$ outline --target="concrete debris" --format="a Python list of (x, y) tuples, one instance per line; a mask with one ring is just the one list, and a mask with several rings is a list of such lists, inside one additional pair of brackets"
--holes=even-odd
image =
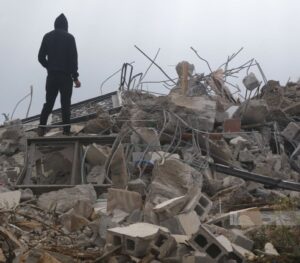
[(93, 204), (96, 200), (96, 193), (92, 185), (79, 185), (73, 188), (68, 188), (52, 192), (46, 193), (40, 195), (37, 201), (38, 206), (43, 209), (47, 211), (51, 211), (66, 212), (74, 207), (79, 201), (84, 200), (88, 200)]
[[(73, 134), (69, 137), (62, 135), (60, 128), (50, 126), (46, 137), (38, 137), (35, 129), (38, 117), (5, 122), (0, 128), (0, 262), (183, 262), (187, 263), (206, 262), (268, 262), (275, 257), (281, 262), (297, 255), (292, 248), (300, 246), (298, 220), (300, 197), (300, 82), (290, 82), (283, 86), (278, 82), (264, 79), (262, 83), (259, 76), (249, 73), (242, 81), (247, 90), (246, 98), (242, 101), (231, 91), (234, 86), (227, 84), (231, 75), (228, 63), (207, 75), (195, 73), (195, 66), (184, 60), (175, 67), (179, 78), (163, 82), (170, 87), (169, 95), (157, 96), (134, 87), (139, 81), (126, 78), (118, 91), (72, 105), (71, 116)], [(53, 111), (52, 124), (58, 124), (62, 120), (59, 111)], [(244, 68), (258, 65), (250, 62)]]
[(113, 211), (113, 210), (117, 208), (129, 213), (133, 212), (136, 209), (140, 209), (142, 206), (142, 199), (141, 195), (136, 192), (119, 189), (110, 188), (108, 191), (107, 204), (107, 212), (109, 213)]
[(21, 197), (21, 192), (19, 191), (10, 191), (8, 192), (0, 193), (0, 209), (13, 209), (19, 204)]
[(151, 242), (155, 237), (157, 233), (161, 230), (168, 233), (168, 230), (165, 228), (150, 224), (146, 223), (138, 223), (127, 226), (129, 227), (121, 227), (108, 229), (107, 239), (107, 243), (111, 244), (113, 247), (122, 246), (122, 250), (132, 256), (139, 257), (145, 256)]
[(259, 87), (260, 85), (260, 83), (256, 77), (254, 73), (250, 72), (252, 73), (249, 73), (245, 78), (244, 76), (243, 82), (244, 86), (249, 90), (251, 91)]
[(200, 219), (196, 212), (194, 211), (190, 211), (192, 212), (181, 214), (179, 214), (164, 221), (161, 221), (161, 226), (163, 226), (169, 229), (169, 231), (173, 234), (181, 235), (185, 235), (189, 236), (196, 232), (201, 224)]
[(242, 125), (260, 124), (264, 123), (269, 112), (269, 110), (268, 105), (266, 101), (261, 99), (255, 99), (257, 100), (252, 100), (244, 102), (233, 115), (234, 118), (240, 118), (241, 120)]
[(279, 254), (275, 248), (274, 247), (272, 243), (268, 242), (267, 244), (266, 242), (264, 249), (266, 254), (273, 256), (279, 256)]

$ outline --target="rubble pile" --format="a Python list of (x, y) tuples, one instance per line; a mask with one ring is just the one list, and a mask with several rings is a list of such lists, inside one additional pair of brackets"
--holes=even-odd
[[(79, 146), (82, 153), (77, 166), (73, 147), (49, 147), (29, 154), (25, 138), (37, 138), (35, 131), (24, 132), (22, 121), (7, 122), (0, 130), (0, 262), (186, 262), (272, 262), (300, 262), (300, 237), (299, 221), (300, 196), (299, 174), (300, 168), (300, 83), (289, 83), (283, 88), (277, 81), (267, 81), (260, 90), (260, 83), (252, 72), (244, 81), (247, 90), (258, 89), (254, 96), (240, 103), (225, 85), (226, 71), (218, 70), (206, 76), (202, 74), (193, 74), (194, 66), (184, 61), (177, 65), (178, 82), (168, 95), (159, 97), (136, 90), (121, 91), (122, 107), (121, 112), (111, 115), (98, 105), (94, 109), (97, 113), (93, 119), (78, 123), (74, 137), (104, 135), (115, 138), (113, 145), (93, 142), (87, 145)], [(30, 185), (38, 186), (52, 184), (58, 187), (56, 191), (45, 191), (36, 195), (36, 187), (22, 189), (19, 177), (28, 173), (29, 164), (34, 168), (29, 179)], [(80, 173), (83, 184), (72, 186), (69, 179), (72, 167)], [(53, 128), (45, 138), (62, 138)]]

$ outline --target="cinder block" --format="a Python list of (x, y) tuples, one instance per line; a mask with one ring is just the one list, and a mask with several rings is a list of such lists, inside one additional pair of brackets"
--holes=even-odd
[(191, 211), (191, 212), (184, 214), (180, 214), (176, 216), (170, 218), (162, 222), (161, 221), (161, 225), (169, 229), (169, 230), (172, 234), (187, 235), (191, 235), (197, 231), (201, 223), (199, 217), (195, 211)]
[(251, 260), (254, 259), (255, 255), (250, 251), (243, 248), (242, 247), (235, 244), (232, 244), (233, 251), (230, 253), (229, 254), (229, 258), (234, 260), (238, 263), (244, 263), (248, 262), (247, 259)]
[(212, 201), (203, 193), (202, 193), (199, 199), (199, 201), (195, 208), (195, 212), (197, 213), (201, 220), (204, 220), (208, 214), (212, 207)]
[(146, 223), (137, 223), (124, 227), (120, 227), (112, 228), (107, 230), (107, 240), (106, 238), (107, 244), (112, 244), (112, 247), (122, 246), (122, 251), (126, 254), (136, 257), (141, 257), (145, 256), (149, 247), (151, 243), (155, 238), (159, 230), (166, 232), (169, 231), (165, 228), (150, 224)]
[(252, 250), (254, 243), (251, 239), (247, 238), (239, 229), (232, 229), (231, 231), (233, 234), (232, 242), (247, 250)]
[(206, 254), (210, 257), (208, 258), (215, 260), (215, 262), (220, 262), (218, 261), (228, 256), (228, 253), (232, 252), (232, 248), (230, 248), (230, 241), (223, 236), (221, 237), (223, 238), (215, 238), (213, 234), (206, 228), (202, 225), (201, 225), (196, 233), (190, 238), (189, 242), (194, 249)]
[(181, 196), (179, 197), (173, 198), (163, 202), (157, 205), (153, 208), (153, 210), (158, 216), (160, 221), (166, 220), (166, 219), (176, 215), (182, 210), (185, 205), (186, 201), (187, 198), (185, 196)]
[(197, 213), (201, 220), (204, 220), (211, 209), (212, 207), (212, 203), (208, 196), (206, 194), (202, 193), (199, 187), (194, 187), (189, 193), (189, 200), (185, 205), (183, 212), (189, 212), (194, 210)]
[(176, 249), (177, 243), (174, 237), (173, 237), (168, 233), (161, 231), (159, 231), (155, 239), (151, 242), (149, 252), (153, 255), (158, 259), (162, 259), (167, 257)]
[(257, 79), (254, 73), (250, 72), (252, 73), (248, 74), (245, 78), (244, 76), (243, 83), (246, 88), (247, 89), (251, 91), (260, 86), (260, 82)]

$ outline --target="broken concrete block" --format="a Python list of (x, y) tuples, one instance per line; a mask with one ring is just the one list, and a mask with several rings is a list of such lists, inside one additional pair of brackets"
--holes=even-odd
[(292, 142), (294, 140), (299, 136), (300, 138), (300, 125), (299, 125), (294, 122), (290, 122), (287, 127), (283, 130), (281, 134), (287, 139), (287, 140)]
[(185, 195), (191, 188), (197, 185), (200, 189), (202, 185), (202, 174), (190, 166), (177, 159), (168, 159), (161, 164), (156, 165), (152, 172), (154, 178), (151, 183), (150, 188), (150, 192), (148, 196), (149, 200), (155, 204), (158, 204), (167, 199), (171, 199), (177, 197)]
[(120, 144), (116, 151), (114, 153), (113, 158), (111, 162), (110, 169), (112, 182), (114, 186), (120, 188), (124, 188), (127, 186), (128, 180), (128, 175), (125, 157), (124, 154), (123, 146)]
[(188, 97), (178, 94), (174, 93), (169, 96), (171, 96), (171, 100), (176, 106), (181, 108), (181, 109), (182, 115), (186, 112), (192, 112), (195, 114), (189, 114), (185, 115), (185, 121), (193, 127), (195, 127), (200, 130), (211, 131), (213, 130), (216, 114), (216, 102), (205, 97)]
[(86, 154), (86, 158), (87, 162), (93, 166), (99, 165), (100, 166), (104, 165), (111, 151), (111, 148), (106, 146), (94, 144), (90, 145), (88, 149)]
[(186, 213), (194, 210), (197, 205), (198, 205), (199, 201), (200, 198), (202, 194), (201, 189), (197, 185), (190, 189), (190, 190), (186, 195), (187, 202), (186, 203), (183, 210), (181, 211), (184, 213)]
[(142, 196), (145, 196), (146, 192), (146, 184), (142, 179), (138, 178), (139, 179), (132, 180), (128, 182), (128, 189), (129, 191), (133, 191), (138, 193)]
[(196, 232), (201, 224), (200, 220), (196, 212), (195, 211), (191, 211), (191, 212), (183, 214), (180, 214), (170, 218), (160, 223), (160, 225), (169, 229), (169, 230), (172, 234), (187, 235), (191, 235)]
[(94, 210), (94, 209), (90, 200), (86, 199), (82, 199), (84, 200), (78, 200), (73, 208), (75, 213), (78, 215), (82, 216), (86, 218), (89, 218), (93, 212)]
[[(138, 134), (134, 132), (131, 136), (131, 143), (135, 145), (135, 151), (140, 152), (144, 152), (142, 151), (146, 150), (147, 144), (149, 145), (149, 150), (151, 151), (160, 150), (161, 147), (157, 131), (155, 129), (146, 127), (137, 127), (139, 128), (135, 128), (135, 130)], [(141, 146), (144, 145), (146, 146)]]
[(250, 72), (252, 73), (250, 73), (246, 76), (244, 77), (243, 82), (243, 83), (246, 88), (246, 89), (251, 91), (259, 87), (260, 86), (260, 82), (257, 79), (254, 73)]
[(179, 213), (183, 208), (187, 199), (186, 196), (180, 196), (182, 197), (177, 197), (163, 202), (157, 205), (153, 208), (153, 211), (159, 215), (160, 221), (164, 216), (166, 217), (170, 217), (175, 215)]
[(159, 259), (163, 259), (166, 257), (167, 257), (172, 254), (177, 245), (175, 238), (173, 237), (168, 233), (161, 231), (159, 231), (156, 236), (154, 240), (152, 241), (150, 245), (149, 252), (155, 256), (155, 258)]
[(121, 189), (109, 188), (108, 191), (107, 212), (110, 213), (115, 209), (120, 209), (128, 213), (130, 213), (133, 211), (142, 207), (142, 199), (141, 195), (136, 192)]
[(19, 204), (21, 196), (21, 191), (10, 191), (6, 192), (0, 193), (0, 209), (12, 209), (16, 207)]
[(60, 218), (61, 224), (64, 226), (66, 230), (70, 232), (74, 232), (79, 230), (90, 223), (91, 222), (84, 217), (80, 215), (77, 215), (75, 211), (73, 209), (68, 212), (61, 215)]
[(103, 131), (110, 129), (112, 126), (112, 122), (111, 120), (108, 112), (101, 108), (101, 106), (96, 106), (97, 108), (97, 118), (92, 119), (88, 121), (84, 129), (84, 132), (87, 133), (93, 134), (97, 134)]
[(200, 218), (200, 220), (205, 220), (208, 214), (212, 207), (212, 203), (211, 201), (206, 194), (202, 193), (200, 188), (196, 186), (191, 189), (187, 195), (187, 198), (189, 198), (188, 202), (185, 205), (183, 212), (195, 211), (198, 215)]
[(232, 252), (232, 248), (229, 240), (224, 237), (225, 236), (221, 236), (218, 238), (214, 237), (214, 235), (205, 227), (201, 225), (196, 233), (192, 235), (192, 236), (189, 240), (189, 242), (194, 249), (207, 254), (210, 258), (211, 259), (215, 260), (215, 262), (220, 262), (220, 260), (225, 258), (228, 254), (230, 252)]
[(268, 242), (267, 244), (266, 242), (264, 249), (266, 254), (272, 256), (279, 256), (279, 254), (275, 248), (274, 247), (272, 243)]
[(232, 242), (232, 246), (234, 244), (236, 244), (248, 251), (251, 251), (253, 247), (254, 242), (245, 236), (241, 230), (237, 229), (227, 229), (217, 226), (213, 224), (205, 224), (205, 226), (210, 232), (214, 234), (214, 236), (224, 235), (226, 237)]
[(118, 209), (114, 209), (112, 213), (112, 222), (118, 224), (122, 223), (129, 215), (130, 214), (122, 210)]
[(111, 244), (113, 247), (122, 246), (123, 253), (137, 257), (142, 257), (146, 255), (148, 249), (151, 242), (155, 237), (159, 230), (166, 232), (169, 232), (166, 228), (146, 223), (137, 223), (124, 227), (120, 227), (112, 228), (107, 230), (107, 243)]
[(212, 202), (208, 197), (206, 194), (202, 193), (197, 204), (195, 208), (195, 212), (197, 213), (201, 220), (207, 219), (206, 218), (212, 207)]
[(239, 263), (244, 263), (248, 262), (248, 260), (252, 261), (255, 257), (255, 255), (250, 251), (238, 245), (234, 244), (232, 244), (233, 252), (232, 251), (229, 255), (229, 258), (234, 260)]
[(232, 234), (233, 233), (231, 241), (236, 244), (245, 249), (251, 251), (253, 247), (254, 243), (252, 240), (245, 236), (241, 230), (237, 229), (231, 229)]
[(248, 100), (242, 103), (238, 110), (234, 113), (233, 118), (240, 118), (241, 120), (242, 125), (247, 125), (264, 123), (267, 116), (269, 112), (269, 109), (267, 104), (265, 100), (261, 99), (256, 99), (254, 100)]
[(97, 196), (95, 191), (92, 185), (78, 185), (72, 188), (67, 188), (56, 191), (54, 191), (40, 195), (37, 202), (38, 206), (45, 210), (49, 211), (50, 210), (54, 210), (63, 213), (69, 210), (74, 207), (79, 200), (89, 200), (92, 204), (95, 203)]

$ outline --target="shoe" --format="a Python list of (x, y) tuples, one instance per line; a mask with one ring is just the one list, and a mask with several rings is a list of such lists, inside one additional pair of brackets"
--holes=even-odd
[(37, 133), (39, 137), (43, 137), (46, 133), (46, 129), (42, 127), (38, 127)]

